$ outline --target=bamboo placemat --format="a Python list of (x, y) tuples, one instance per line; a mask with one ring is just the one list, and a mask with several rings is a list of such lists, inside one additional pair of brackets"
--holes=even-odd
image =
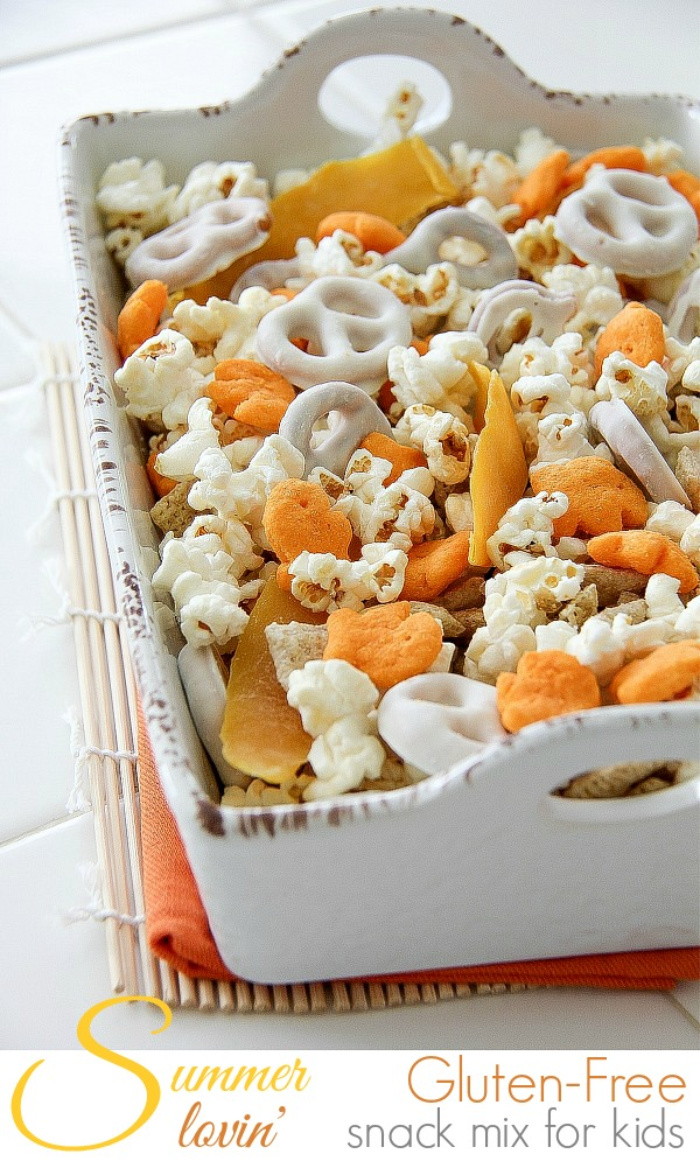
[(69, 348), (58, 344), (45, 344), (41, 349), (43, 384), (51, 435), (56, 487), (55, 500), (59, 515), (68, 571), (68, 612), (74, 631), (84, 742), (79, 751), (87, 769), (101, 885), (100, 906), (91, 912), (92, 918), (104, 923), (111, 983), (115, 992), (159, 997), (171, 1006), (229, 1013), (290, 1013), (363, 1011), (436, 1002), (460, 997), (527, 990), (527, 985), (485, 984), (397, 984), (328, 982), (282, 986), (191, 979), (152, 955), (146, 942), (140, 837), (138, 757), (136, 751), (136, 699), (123, 618), (118, 610), (86, 432), (80, 383)]

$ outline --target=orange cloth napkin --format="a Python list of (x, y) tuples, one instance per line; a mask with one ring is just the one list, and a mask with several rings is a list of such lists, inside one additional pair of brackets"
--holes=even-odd
[[(139, 715), (139, 761), (143, 867), (148, 942), (152, 952), (189, 977), (224, 980), (236, 979), (220, 958), (177, 827), (162, 792), (145, 726)], [(700, 947), (579, 956), (555, 959), (403, 973), (371, 978), (374, 983), (416, 984), (443, 983), (474, 983), (668, 990), (681, 980), (700, 979)]]

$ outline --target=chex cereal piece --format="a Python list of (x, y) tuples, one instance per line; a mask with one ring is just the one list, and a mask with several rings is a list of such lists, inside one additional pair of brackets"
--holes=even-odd
[(444, 638), (455, 638), (463, 636), (466, 630), (463, 624), (453, 616), (444, 608), (428, 602), (418, 601), (410, 601), (411, 613), (423, 612), (427, 612), (440, 622)]
[(241, 423), (268, 434), (278, 431), (281, 420), (296, 393), (290, 382), (281, 375), (258, 362), (245, 359), (226, 359), (216, 365), (214, 380), (207, 385), (206, 393), (225, 414)]
[(676, 464), (676, 475), (680, 484), (687, 496), (695, 513), (700, 513), (700, 452), (684, 446), (679, 453)]
[(301, 772), (285, 780), (278, 786), (273, 786), (259, 779), (253, 779), (245, 790), (240, 787), (226, 787), (221, 802), (221, 806), (246, 807), (299, 804), (302, 800), (304, 792), (315, 779), (311, 774)]
[(603, 565), (594, 563), (584, 565), (583, 586), (595, 585), (597, 592), (600, 609), (616, 605), (623, 594), (632, 594), (639, 595), (644, 593), (648, 580), (648, 575), (633, 569), (623, 568), (613, 568)]
[(486, 620), (483, 608), (468, 608), (455, 612), (455, 618), (462, 624), (464, 631), (464, 637), (460, 639), (460, 645), (465, 646), (469, 644), (477, 630), (486, 627)]
[(584, 622), (598, 613), (599, 597), (595, 584), (589, 584), (580, 591), (575, 597), (568, 601), (559, 614), (559, 619), (564, 621), (579, 629)]
[(187, 501), (189, 491), (194, 481), (190, 479), (176, 484), (167, 494), (161, 497), (151, 509), (150, 514), (154, 524), (164, 533), (171, 532), (177, 537), (181, 536), (194, 520), (198, 513), (190, 507)]
[(285, 624), (274, 622), (265, 627), (265, 633), (269, 649), (278, 679), (285, 690), (289, 690), (289, 676), (295, 670), (303, 668), (307, 661), (322, 659), (328, 636), (325, 626), (293, 621)]
[(645, 657), (635, 659), (618, 671), (610, 685), (610, 693), (622, 704), (668, 701), (683, 697), (700, 681), (700, 641), (688, 640), (660, 646)]
[(609, 532), (593, 537), (588, 543), (588, 551), (593, 560), (612, 567), (632, 568), (648, 576), (658, 573), (664, 573), (680, 581), (680, 593), (691, 592), (700, 582), (700, 578), (688, 555), (667, 536), (647, 530)]
[(659, 761), (620, 763), (588, 771), (575, 778), (560, 791), (561, 796), (576, 799), (607, 799), (623, 797), (632, 791), (635, 786), (659, 769)]
[(292, 562), (302, 551), (317, 553), (331, 553), (337, 558), (347, 559), (353, 531), (349, 521), (343, 514), (334, 510), (329, 498), (319, 485), (307, 481), (290, 478), (277, 483), (269, 494), (264, 510), (263, 523), (269, 543), (283, 564)]
[(658, 314), (641, 303), (632, 301), (616, 314), (601, 332), (596, 342), (595, 359), (595, 376), (600, 377), (604, 360), (615, 351), (620, 352), (639, 367), (645, 367), (652, 361), (661, 364), (665, 355), (665, 342), (663, 322)]
[(510, 732), (514, 732), (532, 723), (557, 716), (601, 706), (601, 695), (594, 673), (572, 656), (559, 650), (546, 650), (541, 652), (527, 652), (519, 660), (516, 673), (500, 673), (496, 681), (497, 704), (503, 725)]
[(434, 603), (450, 612), (455, 613), (466, 610), (479, 609), (483, 607), (485, 599), (485, 579), (481, 576), (467, 576), (459, 578), (451, 584), (438, 596), (433, 599)]
[(362, 613), (346, 608), (332, 612), (327, 621), (328, 641), (323, 655), (324, 660), (342, 659), (366, 673), (378, 688), (387, 689), (407, 678), (426, 671), (437, 658), (442, 648), (442, 631), (435, 619), (428, 613), (411, 613), (409, 601), (402, 600), (394, 603), (369, 609)]
[(563, 492), (570, 502), (567, 511), (554, 522), (556, 536), (573, 536), (578, 532), (594, 536), (602, 533), (643, 526), (647, 518), (646, 500), (641, 490), (625, 475), (608, 461), (596, 456), (587, 456), (563, 462), (539, 465), (531, 470), (533, 492)]
[(625, 599), (625, 594), (623, 594), (616, 605), (607, 607), (601, 609), (599, 616), (611, 623), (619, 614), (623, 614), (630, 625), (642, 624), (649, 615), (649, 609), (644, 599)]
[(652, 775), (634, 785), (628, 792), (626, 796), (629, 797), (637, 796), (649, 793), (655, 793), (661, 790), (667, 789), (674, 782), (670, 779), (665, 779), (656, 775)]

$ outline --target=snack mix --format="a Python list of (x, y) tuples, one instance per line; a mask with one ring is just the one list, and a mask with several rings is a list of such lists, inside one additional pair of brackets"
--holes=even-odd
[[(512, 156), (455, 142), (442, 157), (411, 130), (421, 100), (413, 93), (412, 118), (397, 116), (393, 144), (308, 172), (278, 172), (271, 188), (251, 161), (202, 162), (179, 185), (169, 184), (160, 161), (130, 158), (108, 166), (96, 193), (108, 247), (132, 288), (118, 319), (117, 343), (123, 364), (114, 376), (127, 410), (144, 427), (161, 558), (152, 580), (158, 599), (173, 607), (185, 640), (180, 673), (202, 737), (214, 712), (219, 737), (208, 747), (224, 787), (224, 806), (299, 804), (350, 792), (395, 789), (477, 757), (486, 746), (544, 719), (606, 706), (700, 698), (700, 178), (685, 170), (681, 148), (665, 139), (607, 147), (578, 158), (534, 127), (521, 134)], [(569, 798), (612, 797), (657, 791), (698, 773), (695, 763), (652, 761), (591, 770), (558, 791)]]

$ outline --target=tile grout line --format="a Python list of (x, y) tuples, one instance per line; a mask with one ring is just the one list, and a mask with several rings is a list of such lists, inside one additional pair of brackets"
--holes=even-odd
[(199, 25), (209, 21), (239, 16), (243, 17), (257, 9), (270, 6), (281, 0), (257, 0), (257, 3), (237, 8), (230, 8), (182, 17), (178, 19), (156, 23), (136, 30), (115, 32), (101, 37), (94, 37), (79, 43), (68, 44), (58, 49), (48, 49), (23, 54), (11, 59), (0, 61), (0, 73), (19, 67), (33, 64), (59, 57), (103, 47), (118, 42), (128, 42), (171, 30), (178, 30), (191, 25)]
[(22, 841), (39, 836), (46, 832), (53, 831), (62, 825), (67, 824), (92, 814), (92, 809), (87, 809), (49, 820), (22, 833), (0, 841), (0, 854)]

